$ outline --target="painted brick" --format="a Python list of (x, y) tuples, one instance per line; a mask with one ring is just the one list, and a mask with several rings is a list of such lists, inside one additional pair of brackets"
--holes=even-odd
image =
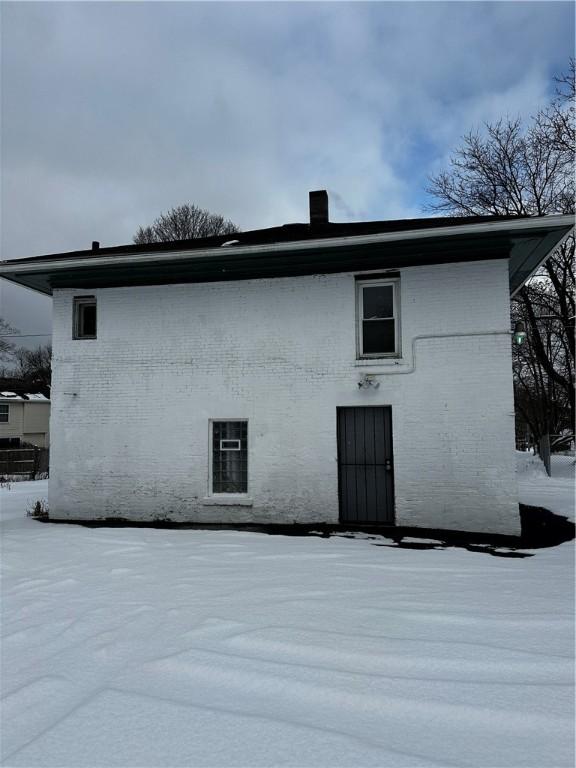
[[(508, 264), (504, 259), (480, 262), (407, 268), (401, 271), (402, 360), (375, 364), (356, 361), (354, 273), (199, 284), (54, 291), (54, 376), (52, 394), (50, 512), (54, 518), (124, 518), (211, 522), (337, 522), (338, 514), (336, 406), (392, 405), (396, 520), (401, 525), (519, 533), (515, 470), (510, 336), (502, 335), (425, 339), (415, 342), (415, 372), (404, 374), (412, 365), (412, 338), (421, 335), (505, 331), (509, 329)], [(254, 506), (208, 506), (209, 419), (246, 418), (249, 422), (249, 494)], [(72, 300), (82, 294), (96, 295), (98, 304), (98, 339), (72, 340)], [(365, 372), (378, 373), (379, 389), (360, 390), (356, 384)]]

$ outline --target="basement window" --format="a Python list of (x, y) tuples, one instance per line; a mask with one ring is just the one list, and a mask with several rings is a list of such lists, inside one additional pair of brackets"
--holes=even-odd
[(228, 421), (211, 421), (211, 427), (212, 437), (211, 441), (212, 445), (211, 488), (212, 494), (246, 494), (248, 489), (247, 465), (248, 461), (247, 439), (248, 425), (247, 420), (230, 420)]
[(9, 421), (9, 404), (0, 404), (0, 423), (8, 423)]
[(73, 323), (73, 339), (96, 339), (97, 335), (96, 300), (95, 296), (83, 296), (74, 298)]
[(358, 357), (363, 358), (393, 357), (399, 355), (400, 348), (399, 337), (399, 308), (398, 303), (399, 279), (388, 279), (386, 280), (365, 280), (356, 282), (357, 298), (357, 343)]

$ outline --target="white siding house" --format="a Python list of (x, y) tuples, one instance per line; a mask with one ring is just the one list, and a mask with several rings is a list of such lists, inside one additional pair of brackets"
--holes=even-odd
[[(514, 418), (509, 297), (569, 228), (566, 217), (551, 217), (536, 228), (533, 220), (435, 222), (376, 228), (342, 235), (329, 224), (302, 237), (283, 238), (282, 229), (241, 234), (237, 245), (177, 243), (168, 248), (133, 246), (20, 261), (35, 271), (2, 264), (4, 275), (42, 290), (44, 278), (54, 299), (50, 518), (79, 520), (114, 518), (202, 523), (311, 523), (376, 524), (517, 534), (520, 530), (514, 463)], [(528, 247), (511, 251), (525, 237)], [(266, 231), (271, 242), (257, 242)]]
[(9, 391), (5, 392), (0, 391), (0, 446), (18, 445), (25, 443), (44, 448), (49, 446), (50, 401), (44, 395), (36, 393), (21, 395)]

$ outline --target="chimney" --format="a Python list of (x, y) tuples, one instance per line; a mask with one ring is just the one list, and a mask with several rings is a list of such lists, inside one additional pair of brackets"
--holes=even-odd
[(310, 226), (326, 224), (329, 222), (328, 209), (328, 195), (326, 190), (310, 191), (309, 194)]
[(100, 245), (101, 244), (97, 241), (92, 241), (92, 251), (99, 251)]

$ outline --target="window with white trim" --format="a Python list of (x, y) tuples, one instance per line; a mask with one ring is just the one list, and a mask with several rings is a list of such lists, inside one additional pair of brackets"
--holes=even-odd
[(248, 448), (247, 444), (248, 430), (248, 422), (244, 420), (231, 420), (227, 421), (212, 421), (212, 452), (211, 493), (216, 494), (246, 494), (248, 489)]
[(357, 337), (358, 357), (363, 358), (368, 358), (392, 356), (398, 356), (400, 351), (399, 320), (399, 279), (380, 279), (378, 280), (360, 280), (356, 281), (357, 299)]
[(79, 296), (74, 298), (73, 317), (73, 339), (96, 339), (97, 335), (96, 297), (92, 296)]
[(0, 423), (8, 423), (9, 421), (9, 404), (5, 403), (7, 404), (0, 404)]

